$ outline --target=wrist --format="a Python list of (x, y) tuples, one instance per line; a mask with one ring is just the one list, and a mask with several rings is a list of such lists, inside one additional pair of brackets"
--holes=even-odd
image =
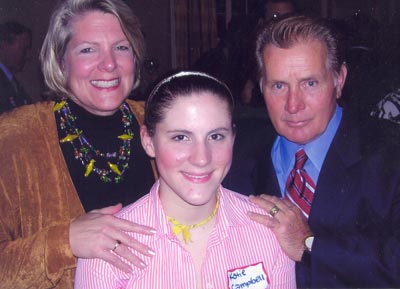
[(304, 251), (311, 252), (312, 250), (312, 248), (314, 240), (314, 235), (311, 233), (305, 237), (303, 241), (304, 247)]
[(308, 265), (310, 258), (310, 252), (311, 254), (314, 239), (314, 235), (310, 232), (303, 238), (302, 244), (302, 248), (301, 253), (299, 258), (294, 261), (301, 262), (307, 260), (306, 262)]

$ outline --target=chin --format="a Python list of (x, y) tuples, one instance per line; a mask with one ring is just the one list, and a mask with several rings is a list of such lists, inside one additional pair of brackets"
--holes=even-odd
[(289, 141), (297, 144), (304, 144), (308, 142), (307, 138), (304, 138), (304, 134), (303, 136), (293, 135), (281, 135), (284, 137)]
[(96, 106), (96, 109), (100, 111), (109, 112), (114, 112), (118, 110), (121, 105), (124, 101), (126, 99), (119, 99), (121, 100), (110, 101)]

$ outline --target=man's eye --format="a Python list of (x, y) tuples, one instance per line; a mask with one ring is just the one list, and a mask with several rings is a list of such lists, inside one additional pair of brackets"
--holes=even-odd
[(316, 86), (316, 81), (312, 80), (308, 80), (310, 81), (307, 81), (307, 85), (308, 87), (312, 87)]
[(277, 89), (282, 89), (283, 88), (283, 84), (281, 83), (276, 83), (276, 85), (275, 83), (273, 87)]

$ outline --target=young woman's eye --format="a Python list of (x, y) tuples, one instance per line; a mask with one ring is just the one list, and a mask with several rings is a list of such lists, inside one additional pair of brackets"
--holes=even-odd
[(184, 135), (177, 135), (175, 136), (171, 139), (178, 141), (182, 141), (187, 139), (188, 138)]
[(221, 134), (217, 133), (219, 134), (212, 134), (210, 137), (211, 140), (221, 140), (225, 138), (225, 136)]

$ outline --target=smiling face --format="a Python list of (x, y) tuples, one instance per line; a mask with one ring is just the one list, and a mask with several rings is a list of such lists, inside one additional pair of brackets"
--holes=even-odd
[(163, 118), (156, 126), (154, 135), (150, 137), (145, 127), (142, 127), (142, 143), (146, 151), (150, 156), (155, 157), (160, 176), (160, 198), (164, 202), (172, 203), (181, 207), (207, 206), (211, 211), (215, 204), (215, 197), (220, 184), (227, 173), (231, 164), (234, 135), (232, 125), (232, 119), (228, 109), (228, 104), (223, 100), (215, 95), (208, 92), (193, 92), (189, 95), (178, 96), (173, 100), (170, 107), (165, 109)]
[(342, 66), (338, 76), (328, 67), (326, 46), (320, 40), (296, 43), (290, 48), (282, 49), (272, 45), (267, 45), (263, 52), (264, 70), (264, 78), (261, 83), (264, 97), (270, 118), (278, 134), (293, 142), (300, 144), (306, 144), (320, 136), (325, 130), (335, 111), (336, 101), (340, 96), (346, 77), (346, 66)]
[(73, 96), (72, 98), (76, 103), (92, 113), (98, 115), (109, 115), (113, 114), (127, 97), (132, 89), (134, 78), (135, 67), (134, 62), (134, 54), (131, 45), (122, 30), (118, 19), (113, 15), (95, 11), (86, 13), (78, 17), (72, 24), (72, 36), (68, 44), (63, 60), (63, 67), (67, 80), (67, 85)]

